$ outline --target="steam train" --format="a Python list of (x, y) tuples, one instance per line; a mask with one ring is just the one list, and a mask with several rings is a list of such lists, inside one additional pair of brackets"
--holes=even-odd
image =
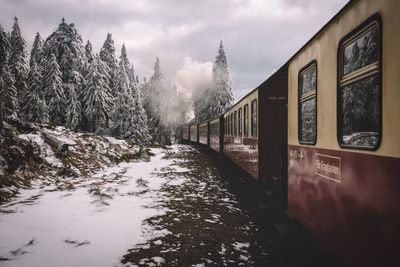
[(275, 195), (278, 203), (303, 225), (346, 266), (400, 266), (400, 154), (400, 17), (400, 0), (359, 0), (350, 2), (345, 6), (274, 74), (236, 103), (220, 117), (199, 123), (183, 126), (181, 140), (206, 146), (218, 153), (222, 153)]

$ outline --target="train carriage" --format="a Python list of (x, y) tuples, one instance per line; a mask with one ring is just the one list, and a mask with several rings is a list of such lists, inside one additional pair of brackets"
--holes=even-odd
[(209, 145), (209, 124), (208, 122), (204, 122), (204, 123), (199, 124), (199, 143), (205, 145)]
[(189, 135), (190, 131), (189, 127), (188, 125), (184, 125), (183, 127), (182, 125), (182, 140), (187, 141), (191, 140), (190, 139)]
[(258, 119), (257, 109), (258, 101), (258, 90), (256, 89), (250, 93), (231, 108), (224, 114), (225, 131), (224, 132), (223, 144), (224, 154), (255, 178), (258, 179), (259, 174), (258, 137), (258, 129), (257, 125)]
[(211, 149), (219, 153), (223, 153), (223, 142), (220, 141), (223, 140), (224, 126), (224, 121), (222, 115), (221, 117), (210, 120), (209, 125), (209, 145)]
[(189, 126), (190, 132), (190, 141), (193, 142), (197, 143), (199, 142), (198, 135), (198, 124), (193, 124)]
[(383, 0), (379, 1), (351, 1), (289, 61), (288, 81), (289, 85), (288, 124), (288, 176), (289, 212), (301, 221), (326, 246), (347, 266), (400, 266), (398, 247), (400, 240), (400, 183), (398, 167), (400, 163), (400, 121), (397, 117), (400, 113), (400, 37), (398, 30), (400, 23), (400, 1)]
[[(287, 126), (287, 66), (286, 64), (254, 90), (239, 101), (224, 114), (225, 127), (224, 140), (224, 151), (225, 155), (235, 162), (251, 175), (258, 180), (269, 183), (274, 179), (277, 184), (271, 187), (276, 188), (274, 194), (285, 194), (286, 176), (286, 160), (287, 140), (286, 141)], [(286, 208), (285, 197), (281, 197), (282, 203)]]
[[(400, 37), (398, 33), (400, 2), (392, 0), (371, 1), (367, 0), (355, 0), (350, 2), (337, 14), (281, 68), (264, 82), (229, 109), (221, 117), (208, 122), (208, 143), (211, 149), (222, 153), (259, 181), (269, 195), (311, 231), (315, 237), (347, 266), (400, 266), (400, 255), (397, 248), (400, 241), (400, 181), (397, 168), (400, 164), (400, 121), (396, 117), (400, 112), (400, 74)], [(188, 138), (193, 142), (199, 142), (199, 127), (191, 124)], [(201, 143), (205, 142), (205, 133), (201, 133)]]

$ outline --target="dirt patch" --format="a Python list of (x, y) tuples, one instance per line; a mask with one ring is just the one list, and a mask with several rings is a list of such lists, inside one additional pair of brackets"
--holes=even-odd
[[(131, 249), (123, 258), (122, 263), (130, 262), (139, 266), (159, 265), (172, 266), (189, 266), (202, 263), (206, 266), (226, 266), (230, 265), (257, 266), (262, 262), (268, 262), (270, 256), (257, 238), (258, 230), (249, 217), (240, 207), (234, 196), (227, 189), (213, 165), (208, 159), (197, 151), (186, 147), (181, 147), (180, 151), (166, 150), (165, 159), (172, 159), (174, 163), (153, 173), (170, 180), (162, 186), (157, 204), (161, 208), (169, 209), (164, 215), (152, 217), (144, 221), (149, 235), (157, 231), (166, 233), (165, 235), (153, 237), (148, 243), (139, 245)], [(183, 180), (178, 183), (174, 183), (179, 179)], [(162, 263), (157, 262), (161, 257)]]

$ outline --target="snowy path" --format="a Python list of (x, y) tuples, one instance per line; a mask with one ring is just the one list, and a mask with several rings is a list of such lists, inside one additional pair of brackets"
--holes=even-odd
[(0, 266), (154, 266), (163, 265), (167, 266), (256, 265), (251, 255), (256, 253), (259, 259), (267, 255), (252, 240), (258, 229), (249, 221), (248, 216), (241, 211), (235, 198), (224, 186), (216, 171), (202, 155), (190, 147), (178, 145), (168, 149), (152, 149), (154, 155), (149, 162), (122, 163), (88, 178), (74, 178), (58, 181), (51, 185), (38, 185), (35, 189), (21, 191), (20, 196), (13, 201), (0, 206)]
[[(0, 259), (11, 259), (7, 261), (0, 261), (0, 266), (111, 266), (118, 264), (123, 253), (134, 244), (145, 241), (146, 237), (141, 234), (142, 221), (149, 217), (166, 212), (160, 209), (146, 207), (153, 205), (155, 193), (166, 180), (151, 173), (158, 168), (168, 166), (171, 162), (167, 160), (160, 160), (164, 155), (160, 149), (153, 149), (154, 156), (150, 162), (124, 163), (97, 174), (93, 177), (60, 181), (54, 185), (40, 187), (30, 190), (23, 190), (17, 200), (0, 207)], [(147, 182), (145, 188), (143, 184), (145, 178)]]

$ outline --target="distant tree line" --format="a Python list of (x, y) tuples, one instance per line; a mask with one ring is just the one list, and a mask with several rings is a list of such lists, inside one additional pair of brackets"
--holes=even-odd
[[(162, 72), (159, 59), (155, 62), (154, 73), (148, 82), (145, 77), (141, 83), (132, 65), (129, 61), (126, 48), (123, 43), (118, 61), (116, 57), (114, 41), (109, 32), (99, 53), (95, 53), (89, 40), (85, 45), (73, 22), (69, 24), (63, 18), (58, 26), (44, 41), (38, 32), (34, 40), (29, 58), (27, 51), (26, 42), (21, 33), (17, 18), (15, 18), (11, 33), (6, 33), (0, 24), (0, 128), (5, 117), (12, 117), (35, 123), (64, 126), (74, 131), (82, 131), (113, 135), (118, 138), (129, 139), (140, 145), (155, 143), (169, 143), (175, 128), (184, 122), (188, 110), (182, 107), (191, 105), (178, 94), (174, 85)], [(212, 83), (206, 92), (193, 103), (196, 119), (201, 120), (221, 114), (233, 103), (229, 73), (225, 53), (221, 42), (214, 66)]]

